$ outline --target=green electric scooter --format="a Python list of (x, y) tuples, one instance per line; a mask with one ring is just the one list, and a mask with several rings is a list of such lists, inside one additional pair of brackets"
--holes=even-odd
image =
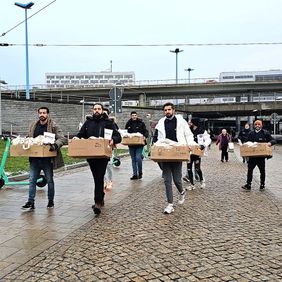
[[(20, 185), (28, 185), (31, 183), (28, 181), (11, 181), (9, 180), (7, 175), (4, 170), (9, 153), (11, 144), (11, 138), (14, 136), (8, 136), (2, 135), (2, 139), (5, 140), (6, 143), (1, 162), (0, 171), (0, 189), (5, 185), (9, 186)], [(44, 175), (40, 175), (37, 181), (36, 185), (41, 188), (45, 186), (47, 183), (47, 181)]]

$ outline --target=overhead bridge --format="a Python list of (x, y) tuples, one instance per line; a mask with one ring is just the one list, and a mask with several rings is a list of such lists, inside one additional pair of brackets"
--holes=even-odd
[[(123, 89), (122, 101), (138, 101), (138, 105), (142, 107), (154, 106), (157, 107), (168, 100), (173, 101), (178, 100), (178, 109), (190, 112), (194, 112), (205, 115), (218, 116), (239, 116), (250, 115), (251, 111), (258, 110), (262, 114), (268, 115), (275, 111), (279, 114), (282, 114), (282, 82), (278, 81), (266, 82), (207, 83), (175, 84), (139, 85), (129, 85), (117, 86)], [(101, 102), (105, 102), (109, 101), (109, 93), (112, 87), (81, 87), (77, 86), (72, 88), (61, 88), (31, 87), (30, 94), (30, 99), (34, 101), (41, 101), (61, 103), (80, 103), (82, 99), (86, 103)], [(25, 89), (11, 89), (2, 91), (2, 98), (11, 99), (25, 99)], [(216, 100), (220, 98), (235, 98), (235, 102), (229, 103), (217, 103)], [(199, 103), (192, 103), (192, 99), (199, 99)], [(246, 102), (241, 102), (244, 96)], [(271, 101), (263, 101), (266, 99)]]

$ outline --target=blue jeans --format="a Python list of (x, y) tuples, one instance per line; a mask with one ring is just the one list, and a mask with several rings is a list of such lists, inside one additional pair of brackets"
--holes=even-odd
[(29, 188), (29, 195), (28, 202), (34, 203), (36, 194), (36, 183), (39, 176), (42, 169), (43, 171), (47, 181), (48, 187), (48, 200), (54, 200), (55, 191), (54, 187), (53, 172), (53, 165), (50, 158), (46, 157), (48, 158), (29, 158), (30, 165)]
[(142, 156), (143, 146), (129, 146), (129, 152), (131, 157), (132, 163), (133, 175), (137, 176), (138, 175), (142, 174)]

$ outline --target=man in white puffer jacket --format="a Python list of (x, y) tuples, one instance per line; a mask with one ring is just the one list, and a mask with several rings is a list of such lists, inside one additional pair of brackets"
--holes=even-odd
[[(181, 115), (175, 115), (175, 105), (169, 102), (163, 105), (165, 117), (161, 118), (155, 128), (155, 132), (153, 142), (161, 141), (167, 139), (169, 139), (178, 143), (181, 145), (188, 145), (190, 146), (194, 144), (193, 135), (187, 123)], [(164, 162), (159, 164), (162, 169), (168, 205), (164, 210), (164, 213), (170, 214), (170, 213), (174, 212), (173, 201), (172, 182), (172, 178), (179, 193), (179, 204), (183, 204), (185, 199), (185, 189), (183, 189), (182, 176), (182, 162)]]

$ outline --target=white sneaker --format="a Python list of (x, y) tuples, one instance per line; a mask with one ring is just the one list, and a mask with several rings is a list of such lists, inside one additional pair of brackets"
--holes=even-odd
[(205, 182), (203, 181), (201, 181), (200, 186), (201, 189), (204, 189), (206, 186)]
[(179, 200), (178, 201), (179, 205), (182, 205), (184, 203), (185, 199), (185, 190), (181, 193), (179, 193)]
[(188, 176), (184, 176), (183, 179), (183, 181), (189, 183), (190, 182)]
[(166, 214), (170, 214), (170, 213), (174, 212), (173, 204), (168, 204), (168, 206), (164, 209), (164, 213)]
[(195, 189), (195, 185), (191, 185), (191, 183), (187, 188), (187, 190), (191, 191)]

